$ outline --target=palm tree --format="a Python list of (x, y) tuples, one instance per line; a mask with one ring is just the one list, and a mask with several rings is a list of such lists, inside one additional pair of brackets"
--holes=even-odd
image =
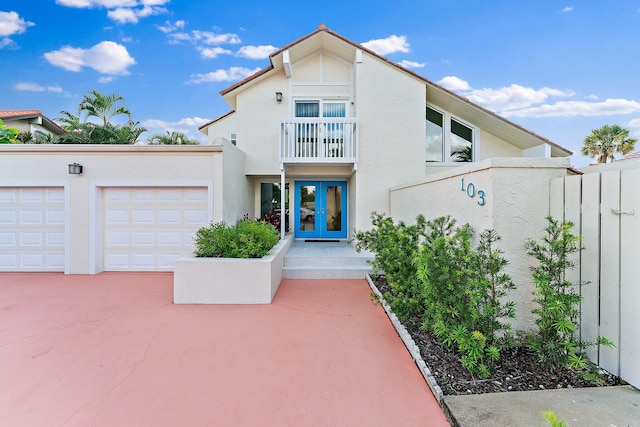
[(626, 154), (633, 151), (637, 139), (629, 137), (629, 129), (624, 128), (616, 124), (617, 125), (605, 125), (598, 129), (594, 129), (591, 134), (585, 137), (581, 153), (586, 156), (593, 158), (598, 158), (598, 163), (607, 163), (608, 160), (615, 161), (614, 153)]
[(67, 131), (73, 131), (81, 128), (82, 123), (79, 115), (75, 115), (67, 111), (64, 110), (59, 113), (63, 116), (55, 119), (55, 120), (61, 123), (61, 126)]
[(123, 97), (117, 94), (104, 95), (96, 90), (92, 90), (84, 96), (80, 104), (79, 109), (80, 113), (86, 112), (86, 116), (85, 120), (91, 117), (95, 117), (102, 121), (104, 126), (110, 123), (111, 119), (116, 116), (124, 114), (131, 120), (131, 115), (130, 111), (119, 103), (124, 101)]
[(456, 145), (452, 150), (451, 154), (454, 162), (472, 162), (473, 158), (472, 147), (469, 145)]
[(189, 139), (184, 133), (175, 131), (170, 132), (168, 130), (165, 134), (155, 134), (151, 136), (148, 140), (151, 145), (198, 145), (201, 143), (194, 139)]

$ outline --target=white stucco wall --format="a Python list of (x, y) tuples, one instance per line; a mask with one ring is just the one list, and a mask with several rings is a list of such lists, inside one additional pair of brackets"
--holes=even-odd
[[(209, 216), (212, 221), (223, 220), (223, 192), (222, 147), (208, 146), (168, 146), (62, 145), (0, 145), (0, 187), (27, 187), (60, 186), (65, 187), (65, 201), (66, 229), (68, 246), (65, 272), (75, 274), (92, 273), (93, 266), (100, 263), (95, 258), (99, 249), (94, 246), (99, 239), (100, 215), (100, 189), (104, 187), (207, 187), (209, 191)], [(67, 164), (75, 162), (82, 164), (84, 169), (82, 175), (69, 175)]]
[(365, 53), (361, 63), (356, 64), (355, 92), (357, 96), (355, 104), (356, 114), (360, 123), (360, 159), (352, 186), (355, 191), (354, 223), (352, 229), (366, 229), (370, 227), (370, 215), (372, 211), (389, 212), (389, 188), (424, 176), (426, 123), (424, 118), (425, 104), (425, 87), (424, 83), (391, 67), (387, 64)]
[(233, 224), (245, 214), (249, 214), (253, 211), (252, 184), (245, 174), (245, 153), (225, 139), (217, 139), (214, 144), (222, 147), (224, 155), (215, 157), (216, 164), (214, 168), (222, 170), (222, 203), (220, 203), (222, 210), (220, 218), (228, 223)]
[[(517, 314), (513, 325), (521, 330), (532, 324), (532, 285), (529, 267), (535, 262), (525, 253), (524, 244), (527, 238), (539, 239), (546, 224), (545, 218), (549, 211), (549, 181), (553, 178), (566, 175), (570, 164), (568, 158), (534, 159), (496, 158), (460, 167), (427, 177), (413, 183), (392, 188), (390, 192), (391, 207), (390, 214), (394, 219), (414, 224), (417, 214), (423, 214), (428, 220), (449, 214), (460, 224), (469, 223), (477, 234), (492, 227), (502, 238), (499, 245), (509, 263), (506, 271), (519, 289), (510, 295), (516, 304)], [(479, 190), (483, 190), (486, 203), (480, 207)], [(469, 183), (474, 185), (475, 197), (468, 197), (474, 191), (467, 192)], [(462, 178), (466, 188), (462, 192)]]
[(481, 133), (480, 143), (477, 152), (479, 157), (478, 160), (483, 160), (496, 157), (523, 157), (522, 150), (490, 133), (483, 129)]

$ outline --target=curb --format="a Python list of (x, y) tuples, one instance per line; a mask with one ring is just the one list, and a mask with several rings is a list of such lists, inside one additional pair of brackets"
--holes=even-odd
[(446, 411), (449, 410), (444, 408), (443, 393), (422, 357), (419, 348), (415, 343), (411, 336), (396, 316), (391, 310), (390, 306), (387, 304), (382, 295), (373, 282), (369, 274), (367, 274), (366, 279), (373, 292), (377, 297), (380, 303), (383, 307), (387, 315), (397, 332), (418, 368), (427, 383), (440, 406)]

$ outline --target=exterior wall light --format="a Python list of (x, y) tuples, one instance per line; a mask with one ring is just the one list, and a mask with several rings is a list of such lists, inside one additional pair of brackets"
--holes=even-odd
[(68, 164), (68, 173), (70, 174), (79, 175), (77, 174), (82, 174), (83, 170), (83, 166), (75, 162), (71, 164)]
[(283, 97), (283, 96), (282, 92), (276, 92), (276, 94), (275, 92), (276, 100), (279, 104), (282, 101)]

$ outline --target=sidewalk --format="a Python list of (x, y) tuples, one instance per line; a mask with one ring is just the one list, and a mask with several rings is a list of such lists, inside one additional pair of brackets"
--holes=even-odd
[(533, 427), (537, 426), (549, 427), (549, 425), (540, 415), (542, 411), (551, 410), (555, 411), (558, 418), (564, 422), (567, 427), (640, 427), (640, 391), (628, 386), (606, 387), (498, 393), (463, 396), (445, 396), (444, 404), (449, 408), (459, 427)]
[(370, 302), (370, 288), (364, 280), (283, 280), (272, 305), (248, 306), (176, 306), (172, 304), (172, 273), (104, 273), (92, 276), (49, 273), (0, 273), (0, 375), (4, 385), (0, 390), (0, 425), (15, 426), (199, 426), (448, 426), (443, 413), (381, 307)]

